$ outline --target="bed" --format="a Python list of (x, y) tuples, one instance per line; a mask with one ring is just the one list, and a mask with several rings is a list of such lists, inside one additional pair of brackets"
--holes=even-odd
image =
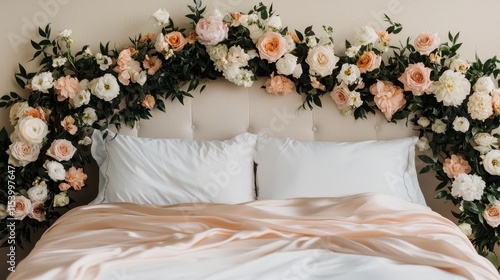
[[(323, 109), (310, 110), (298, 109), (302, 102), (301, 95), (277, 96), (269, 95), (259, 88), (263, 84), (258, 81), (250, 88), (241, 88), (221, 80), (211, 81), (203, 93), (185, 101), (185, 106), (175, 103), (167, 104), (167, 113), (157, 112), (151, 120), (140, 122), (134, 129), (124, 129), (112, 140), (94, 132), (93, 154), (100, 166), (99, 181), (99, 192), (92, 204), (72, 209), (48, 229), (27, 258), (22, 261), (8, 279), (316, 279), (500, 279), (499, 274), (489, 261), (478, 255), (466, 237), (454, 223), (434, 212), (427, 206), (419, 186), (414, 159), (416, 139), (411, 128), (389, 123), (379, 114), (361, 122), (341, 115), (327, 95), (323, 100)], [(169, 177), (161, 171), (169, 170)]]

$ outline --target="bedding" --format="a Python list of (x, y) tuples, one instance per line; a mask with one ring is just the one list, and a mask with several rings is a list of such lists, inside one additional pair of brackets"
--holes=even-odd
[(245, 133), (224, 141), (217, 141), (141, 138), (117, 134), (108, 131), (109, 135), (103, 140), (103, 132), (95, 129), (93, 136), (92, 155), (99, 166), (99, 187), (98, 196), (90, 203), (117, 202), (127, 202), (164, 205), (181, 203), (200, 202), (239, 203), (254, 200), (255, 196), (253, 155), (258, 135)]
[(262, 138), (257, 140), (257, 151), (255, 155), (255, 161), (257, 165), (256, 177), (259, 199), (283, 199), (299, 197), (338, 197), (368, 192), (375, 192), (389, 194), (411, 202), (426, 204), (424, 197), (419, 185), (415, 165), (415, 147), (418, 137), (407, 137), (393, 140), (375, 140), (351, 142), (299, 141), (288, 138)]
[(82, 206), (69, 211), (59, 219), (46, 231), (29, 256), (20, 263), (15, 272), (10, 274), (9, 280), (52, 279), (373, 279), (500, 279), (499, 274), (488, 260), (478, 255), (464, 234), (451, 222), (425, 206), (383, 194), (366, 193), (352, 196), (335, 198), (305, 198), (255, 201), (239, 204), (194, 203), (165, 206), (143, 205), (128, 203), (113, 203)]

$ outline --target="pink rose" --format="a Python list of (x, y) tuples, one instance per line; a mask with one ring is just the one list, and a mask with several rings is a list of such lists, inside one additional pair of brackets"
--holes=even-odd
[(165, 35), (165, 40), (172, 48), (175, 52), (182, 50), (185, 45), (187, 42), (182, 33), (175, 31), (176, 32), (172, 32)]
[(267, 32), (257, 42), (256, 46), (259, 52), (260, 57), (269, 61), (270, 62), (275, 62), (285, 54), (287, 50), (287, 43), (285, 38), (280, 34), (276, 32)]
[(31, 218), (36, 220), (40, 222), (45, 220), (45, 215), (44, 202), (35, 202), (33, 205), (32, 203), (31, 212), (27, 215)]
[(414, 42), (414, 46), (417, 51), (422, 55), (428, 55), (439, 46), (440, 40), (437, 33), (424, 32), (420, 34), (419, 34), (415, 40)]
[(148, 96), (147, 94), (143, 100), (142, 99), (141, 105), (146, 108), (148, 109), (152, 109), (154, 107), (155, 103), (155, 99), (152, 95), (148, 94)]
[(24, 196), (20, 195), (15, 197), (15, 208), (13, 212), (13, 218), (18, 220), (22, 220), (30, 213), (31, 213), (32, 204), (30, 200)]
[(17, 141), (12, 143), (6, 153), (9, 154), (9, 158), (8, 163), (17, 166), (25, 166), (28, 164), (37, 160), (40, 152), (40, 144), (26, 143), (21, 141)]
[(80, 168), (76, 169), (75, 167), (71, 167), (67, 170), (66, 174), (65, 179), (69, 184), (70, 185), (76, 190), (82, 190), (80, 189), (84, 186), (84, 182), (87, 178), (87, 175), (84, 173), (82, 168)]
[(374, 100), (377, 106), (384, 114), (387, 120), (391, 120), (394, 113), (405, 105), (406, 101), (404, 97), (403, 89), (395, 85), (391, 82), (378, 80), (376, 84), (373, 84), (370, 88), (370, 92), (375, 96)]
[(372, 51), (365, 51), (359, 58), (356, 64), (359, 69), (361, 73), (365, 73), (369, 71), (372, 71), (380, 67), (382, 59), (381, 56), (377, 55)]
[(431, 86), (432, 82), (430, 79), (430, 76), (432, 69), (425, 67), (423, 63), (420, 62), (416, 64), (411, 64), (406, 68), (404, 72), (398, 80), (404, 84), (404, 91), (412, 91), (413, 95), (419, 96), (423, 95), (426, 90)]
[(482, 214), (484, 218), (488, 224), (489, 225), (494, 228), (498, 227), (500, 224), (500, 203), (498, 200), (495, 204), (485, 209), (483, 213)]
[(58, 101), (62, 101), (66, 99), (66, 98), (70, 98), (70, 99), (74, 98), (79, 90), (80, 85), (78, 79), (68, 75), (64, 77), (60, 77), (56, 82), (54, 86), (55, 92), (58, 94), (57, 99)]
[(70, 189), (71, 187), (72, 186), (67, 183), (63, 182), (61, 183), (60, 183), (58, 187), (59, 187), (60, 191), (66, 191)]
[(294, 83), (289, 79), (284, 76), (280, 75), (271, 75), (271, 78), (267, 80), (265, 84), (267, 92), (272, 94), (287, 95), (289, 94), (293, 91), (294, 87)]
[(154, 75), (158, 69), (162, 66), (162, 60), (157, 57), (159, 56), (155, 56), (149, 57), (147, 54), (146, 57), (144, 61), (143, 62), (143, 67), (149, 71), (146, 72), (150, 75)]
[(200, 19), (195, 28), (198, 41), (204, 45), (215, 45), (227, 38), (228, 32), (228, 28), (227, 24), (222, 21), (222, 19), (214, 17), (209, 17)]
[(455, 178), (458, 174), (463, 173), (467, 174), (471, 172), (471, 167), (468, 162), (460, 156), (455, 155), (451, 155), (451, 158), (446, 158), (443, 164), (443, 169), (449, 178)]
[(78, 129), (76, 125), (74, 125), (75, 121), (75, 120), (72, 116), (68, 115), (61, 121), (61, 125), (69, 134), (74, 135), (77, 131)]
[(334, 87), (333, 91), (330, 94), (334, 102), (338, 108), (338, 109), (343, 110), (349, 107), (350, 105), (350, 97), (349, 90), (346, 86), (342, 84), (343, 85), (338, 85)]
[(63, 139), (57, 139), (52, 142), (50, 148), (48, 149), (46, 154), (51, 157), (58, 161), (67, 161), (71, 159), (76, 151), (76, 149), (72, 144), (70, 141)]

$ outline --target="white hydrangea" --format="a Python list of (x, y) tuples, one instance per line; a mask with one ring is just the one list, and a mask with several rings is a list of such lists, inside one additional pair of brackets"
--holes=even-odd
[(469, 99), (467, 106), (468, 112), (473, 119), (484, 121), (488, 118), (493, 114), (492, 99), (491, 95), (487, 92), (474, 92)]
[(452, 184), (451, 194), (455, 197), (461, 197), (467, 201), (480, 200), (483, 194), (483, 191), (486, 186), (486, 184), (479, 175), (472, 174), (459, 173), (455, 178)]

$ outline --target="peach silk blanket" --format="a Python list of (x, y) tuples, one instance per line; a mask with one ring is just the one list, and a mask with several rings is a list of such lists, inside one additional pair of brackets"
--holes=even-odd
[[(218, 272), (278, 252), (297, 252), (314, 249), (343, 255), (381, 257), (397, 264), (430, 267), (457, 277), (452, 279), (500, 279), (499, 274), (490, 262), (476, 253), (470, 242), (455, 224), (424, 206), (403, 201), (389, 196), (377, 194), (362, 194), (344, 198), (303, 198), (284, 200), (264, 200), (235, 205), (198, 203), (167, 206), (142, 205), (127, 203), (115, 203), (84, 206), (73, 209), (59, 219), (46, 231), (29, 256), (20, 263), (8, 279), (99, 279), (113, 271), (132, 266), (142, 266), (152, 268), (151, 264), (156, 263), (156, 269), (163, 268), (156, 279), (178, 279), (172, 274), (177, 260), (189, 261), (191, 270), (202, 269), (197, 267), (197, 262), (206, 258), (217, 264), (217, 258), (224, 258), (225, 262), (207, 267), (207, 271), (216, 267)], [(251, 276), (251, 271), (240, 271), (241, 279), (263, 279), (256, 276)], [(116, 278), (128, 279), (122, 275)]]

